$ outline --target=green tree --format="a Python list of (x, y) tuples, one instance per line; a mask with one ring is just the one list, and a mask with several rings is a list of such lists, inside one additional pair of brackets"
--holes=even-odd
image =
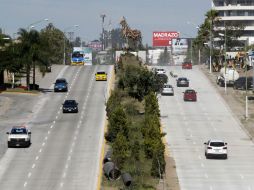
[(128, 137), (128, 122), (127, 117), (122, 107), (120, 105), (114, 109), (112, 115), (111, 113), (109, 119), (108, 117), (109, 122), (108, 126), (108, 130), (105, 136), (106, 140), (110, 142), (114, 142), (116, 137), (119, 133), (122, 133), (127, 139)]
[(170, 55), (168, 51), (167, 47), (165, 47), (163, 52), (161, 52), (161, 54), (159, 56), (158, 64), (163, 65), (168, 65), (168, 64), (170, 60)]
[(38, 31), (34, 30), (28, 31), (26, 29), (20, 28), (18, 34), (20, 35), (18, 39), (22, 42), (19, 45), (20, 55), (22, 55), (20, 58), (19, 62), (22, 63), (26, 71), (26, 84), (29, 90), (30, 80), (30, 74), (32, 68), (33, 70), (33, 84), (35, 84), (35, 66), (37, 62), (41, 64), (41, 60), (39, 56), (40, 40), (40, 35)]
[(121, 168), (122, 170), (124, 163), (125, 163), (127, 158), (129, 158), (131, 154), (130, 150), (130, 146), (128, 140), (125, 135), (121, 132), (119, 133), (118, 133), (115, 140), (112, 145), (113, 151), (113, 159), (116, 163), (120, 170)]

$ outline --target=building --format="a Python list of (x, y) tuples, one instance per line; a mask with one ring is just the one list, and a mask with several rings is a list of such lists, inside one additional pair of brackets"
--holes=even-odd
[(212, 9), (217, 10), (221, 19), (222, 23), (228, 22), (229, 23), (235, 22), (235, 23), (239, 22), (245, 26), (244, 33), (243, 35), (239, 40), (247, 41), (248, 44), (254, 44), (254, 0), (212, 0)]

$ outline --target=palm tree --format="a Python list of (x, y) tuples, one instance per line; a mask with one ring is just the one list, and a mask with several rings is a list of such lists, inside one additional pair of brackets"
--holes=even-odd
[(41, 63), (41, 59), (39, 58), (40, 44), (40, 35), (38, 31), (34, 30), (28, 31), (25, 29), (21, 28), (18, 33), (20, 35), (19, 38), (20, 42), (21, 40), (20, 47), (20, 53), (22, 56), (20, 57), (20, 61), (23, 65), (26, 71), (26, 84), (29, 90), (30, 82), (30, 74), (32, 67), (33, 69), (33, 87), (35, 84), (35, 68), (36, 62), (37, 62)]

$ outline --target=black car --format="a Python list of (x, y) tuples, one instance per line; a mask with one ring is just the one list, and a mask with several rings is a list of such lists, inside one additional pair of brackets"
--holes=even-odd
[[(241, 77), (235, 81), (234, 82), (234, 89), (239, 89), (246, 90), (246, 77)], [(253, 89), (253, 77), (247, 77), (247, 89)]]
[(63, 112), (64, 113), (78, 113), (78, 103), (74, 100), (65, 100), (64, 104), (63, 102), (63, 108), (62, 106)]
[(58, 78), (60, 79), (56, 79), (56, 81), (54, 85), (54, 92), (67, 92), (68, 90), (68, 84), (65, 78)]
[(189, 87), (189, 80), (185, 77), (180, 77), (176, 80), (177, 82), (177, 87)]

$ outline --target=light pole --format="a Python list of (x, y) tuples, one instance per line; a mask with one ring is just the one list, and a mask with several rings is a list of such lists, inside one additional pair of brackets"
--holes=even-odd
[(105, 46), (104, 33), (104, 22), (106, 15), (107, 14), (101, 14), (100, 16), (102, 19), (102, 50), (104, 50)]
[(225, 61), (224, 68), (224, 85), (225, 93), (227, 93), (227, 77), (226, 72), (227, 66), (227, 62), (226, 58), (227, 56), (226, 52), (227, 48), (227, 46), (226, 42), (227, 44), (226, 39), (227, 39), (226, 32), (226, 26), (225, 29), (224, 34), (220, 33), (219, 34), (220, 36), (224, 36), (224, 57)]
[(72, 28), (79, 27), (79, 25), (75, 25), (68, 27), (63, 30), (64, 37), (63, 52), (63, 65), (67, 64), (66, 63), (66, 37), (65, 36), (66, 32)]
[(27, 30), (30, 31), (30, 29), (34, 28), (35, 26), (36, 25), (40, 23), (45, 21), (49, 21), (49, 19), (45, 18), (46, 19), (42, 19), (40, 20), (35, 22), (28, 25)]

